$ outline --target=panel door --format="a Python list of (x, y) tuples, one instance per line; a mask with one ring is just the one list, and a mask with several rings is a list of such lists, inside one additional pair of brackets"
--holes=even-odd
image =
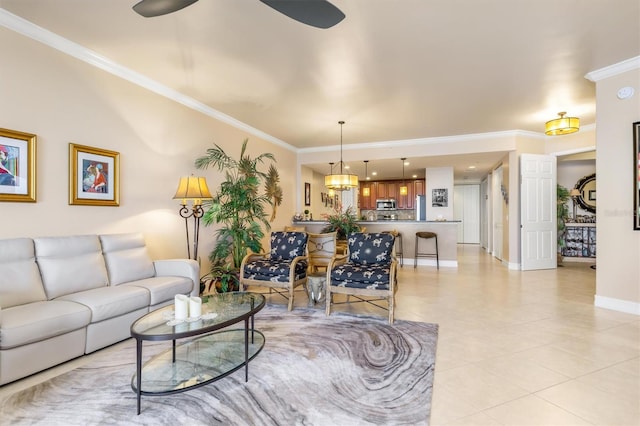
[(553, 269), (557, 267), (557, 220), (556, 213), (557, 173), (556, 156), (529, 154), (522, 154), (520, 161), (521, 185), (521, 270)]

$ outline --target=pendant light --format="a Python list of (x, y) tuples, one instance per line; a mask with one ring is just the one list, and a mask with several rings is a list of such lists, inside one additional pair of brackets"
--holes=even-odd
[(551, 136), (562, 135), (574, 133), (579, 130), (580, 122), (579, 118), (575, 117), (564, 117), (566, 114), (566, 112), (558, 112), (559, 118), (554, 119), (546, 122), (545, 127), (545, 134)]
[(347, 174), (343, 174), (343, 167), (344, 163), (342, 160), (342, 127), (345, 122), (343, 121), (339, 121), (341, 131), (340, 136), (340, 160), (338, 164), (340, 165), (340, 174), (333, 174), (333, 170), (330, 175), (325, 176), (325, 186), (330, 190), (340, 191), (349, 190), (358, 186), (358, 179), (357, 175)]
[[(368, 186), (363, 188), (362, 195), (365, 197), (369, 197), (370, 195), (370, 186), (369, 188)], [(368, 175), (368, 164), (369, 160), (364, 160), (365, 166), (365, 180), (369, 180), (370, 179)]]
[(399, 189), (400, 195), (405, 195), (405, 197), (408, 193), (408, 188), (405, 182), (405, 162), (406, 158), (401, 158), (402, 164), (402, 184)]

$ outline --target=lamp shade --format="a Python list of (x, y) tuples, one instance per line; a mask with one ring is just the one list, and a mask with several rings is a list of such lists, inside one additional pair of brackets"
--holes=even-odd
[(180, 178), (179, 184), (173, 199), (179, 199), (183, 200), (182, 203), (186, 205), (186, 200), (192, 200), (196, 204), (201, 204), (202, 199), (209, 199), (213, 198), (208, 188), (205, 176), (204, 177), (189, 176)]
[(359, 183), (357, 175), (347, 174), (333, 174), (325, 176), (325, 185), (328, 189), (338, 191), (349, 190), (349, 189), (357, 187)]
[(571, 189), (569, 193), (570, 197), (577, 197), (581, 196), (581, 194), (580, 190), (579, 190), (575, 188)]
[(574, 133), (578, 131), (580, 126), (580, 122), (579, 118), (575, 117), (565, 117), (566, 112), (560, 112), (558, 118), (546, 122), (545, 127), (545, 134), (552, 136), (569, 134)]

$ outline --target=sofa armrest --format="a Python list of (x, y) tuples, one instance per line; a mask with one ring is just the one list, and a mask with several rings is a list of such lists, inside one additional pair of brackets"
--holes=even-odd
[(190, 259), (167, 259), (163, 260), (155, 260), (154, 265), (156, 273), (156, 276), (177, 276), (190, 278), (193, 282), (194, 286), (190, 294), (192, 296), (198, 296), (200, 291), (200, 268), (197, 261)]

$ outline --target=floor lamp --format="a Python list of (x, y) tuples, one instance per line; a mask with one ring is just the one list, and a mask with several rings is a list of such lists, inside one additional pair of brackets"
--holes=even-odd
[[(178, 188), (173, 198), (182, 200), (179, 215), (185, 219), (185, 227), (187, 242), (187, 247), (188, 257), (191, 258), (190, 241), (189, 237), (188, 220), (190, 217), (194, 217), (193, 234), (193, 259), (198, 261), (198, 243), (200, 219), (204, 213), (202, 206), (202, 200), (212, 198), (206, 182), (206, 178), (202, 177), (189, 176), (187, 177), (181, 177), (179, 183)], [(192, 206), (190, 210), (187, 205), (188, 201), (192, 201)]]

